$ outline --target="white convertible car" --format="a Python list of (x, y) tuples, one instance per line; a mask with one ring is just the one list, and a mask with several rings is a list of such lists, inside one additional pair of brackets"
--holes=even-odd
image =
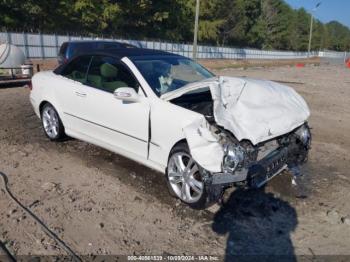
[(56, 141), (67, 135), (102, 147), (127, 157), (158, 171), (166, 175), (170, 192), (194, 208), (203, 208), (216, 201), (225, 189), (231, 186), (261, 187), (274, 176), (287, 169), (297, 174), (299, 166), (306, 161), (311, 141), (311, 136), (307, 121), (310, 113), (307, 104), (293, 89), (274, 82), (247, 78), (218, 77), (190, 59), (174, 54), (144, 49), (122, 49), (120, 50), (96, 51), (78, 56), (55, 70), (37, 73), (33, 78), (30, 99), (36, 114), (41, 118), (45, 133), (49, 139)]

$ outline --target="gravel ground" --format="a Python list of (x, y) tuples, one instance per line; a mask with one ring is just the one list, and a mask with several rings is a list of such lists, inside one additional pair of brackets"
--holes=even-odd
[[(310, 120), (313, 136), (313, 145), (308, 164), (303, 167), (304, 175), (298, 187), (293, 187), (288, 174), (275, 178), (263, 191), (232, 190), (225, 195), (225, 206), (216, 205), (204, 211), (192, 210), (168, 195), (164, 177), (160, 174), (125, 158), (89, 144), (72, 139), (57, 143), (49, 142), (44, 135), (39, 121), (34, 114), (28, 99), (29, 91), (21, 87), (0, 87), (0, 170), (8, 175), (11, 189), (18, 199), (28, 206), (76, 252), (81, 255), (111, 254), (118, 255), (146, 254), (151, 255), (202, 255), (206, 254), (230, 257), (230, 255), (350, 255), (350, 172), (350, 70), (340, 66), (320, 66), (235, 69), (216, 70), (216, 74), (234, 76), (248, 76), (286, 82), (304, 96), (311, 108), (312, 115)], [(18, 208), (5, 192), (3, 184), (0, 179), (0, 241), (15, 255), (52, 255), (67, 254), (57, 243), (45, 235), (37, 223)]]

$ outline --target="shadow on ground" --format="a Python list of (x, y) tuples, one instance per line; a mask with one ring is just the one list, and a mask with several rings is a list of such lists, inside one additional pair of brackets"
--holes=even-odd
[[(11, 82), (4, 82), (0, 81), (0, 89), (16, 88), (20, 88), (21, 87), (25, 88), (25, 85), (29, 83), (30, 81), (31, 80), (27, 80), (25, 81), (21, 81), (15, 82), (17, 81)], [(0, 79), (1, 81), (1, 77)]]
[(290, 236), (295, 229), (298, 223), (297, 215), (295, 209), (287, 202), (281, 199), (276, 198), (274, 194), (265, 192), (265, 189), (257, 190), (248, 190), (238, 189), (233, 192), (214, 216), (212, 227), (213, 231), (220, 235), (228, 234), (225, 256), (225, 261), (234, 261), (238, 259), (240, 261), (296, 261), (294, 254), (294, 248)]

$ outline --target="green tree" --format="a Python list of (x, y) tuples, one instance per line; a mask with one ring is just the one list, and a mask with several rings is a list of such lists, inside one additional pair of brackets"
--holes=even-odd
[(309, 37), (310, 21), (311, 17), (310, 16), (306, 11), (306, 10), (302, 8), (297, 10), (296, 10), (294, 14), (294, 17), (291, 24), (291, 29), (289, 39), (290, 37), (290, 49), (293, 50), (297, 50), (304, 51), (308, 49), (308, 41)]
[(249, 41), (249, 33), (253, 28), (260, 16), (260, 0), (245, 1), (243, 0), (224, 0), (219, 7), (221, 15), (221, 19), (224, 21), (221, 25), (219, 30), (221, 43), (224, 45), (246, 46)]
[(326, 26), (329, 37), (329, 43), (327, 47), (329, 49), (340, 51), (345, 50), (349, 50), (350, 48), (350, 32), (349, 28), (348, 28), (336, 21), (332, 21), (328, 23), (327, 22)]

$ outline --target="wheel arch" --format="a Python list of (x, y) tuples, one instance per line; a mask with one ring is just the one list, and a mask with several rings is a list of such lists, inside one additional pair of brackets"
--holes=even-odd
[(41, 118), (41, 113), (45, 104), (51, 104), (51, 103), (45, 100), (43, 100), (39, 105), (39, 110), (40, 116)]
[[(188, 145), (186, 138), (182, 138), (182, 139), (175, 143), (171, 148), (168, 154), (167, 163), (169, 162), (169, 159), (174, 148), (179, 145), (182, 144), (186, 144)], [(166, 172), (167, 170), (167, 165), (166, 167)]]
[(55, 106), (55, 104), (51, 102), (47, 99), (43, 99), (40, 103), (39, 106), (39, 110), (40, 116), (43, 108), (46, 104), (47, 104), (51, 105), (57, 112), (59, 116), (61, 119), (62, 121), (61, 113), (62, 113), (59, 109), (59, 108)]
[(50, 102), (46, 99), (45, 99), (41, 101), (39, 105), (39, 115), (41, 119), (41, 113), (45, 105), (48, 104), (52, 106), (56, 111), (64, 127), (65, 127), (65, 123), (63, 118), (62, 120), (62, 113), (54, 104)]

